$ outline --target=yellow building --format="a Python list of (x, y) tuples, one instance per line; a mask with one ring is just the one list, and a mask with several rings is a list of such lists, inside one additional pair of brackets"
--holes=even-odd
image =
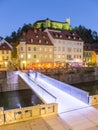
[(11, 57), (12, 47), (9, 43), (2, 38), (0, 36), (0, 68), (7, 68), (8, 66), (11, 61)]
[(84, 48), (83, 57), (84, 65), (88, 66), (90, 65), (93, 66), (91, 65), (96, 65), (97, 61), (97, 57), (96, 48), (95, 44), (90, 44), (86, 43), (85, 45), (84, 43)]
[(96, 52), (92, 50), (87, 50), (89, 51), (84, 50), (83, 61), (84, 59), (84, 64), (87, 65), (92, 65), (96, 64)]
[(46, 67), (48, 68), (52, 65), (54, 60), (53, 57), (53, 45), (50, 40), (46, 32), (40, 31), (42, 30), (38, 30), (34, 29), (36, 30), (30, 30), (26, 33), (23, 36), (20, 40), (19, 45), (17, 47), (18, 60), (20, 64), (20, 67), (23, 69), (29, 68), (33, 68), (37, 67), (38, 68), (42, 68)]

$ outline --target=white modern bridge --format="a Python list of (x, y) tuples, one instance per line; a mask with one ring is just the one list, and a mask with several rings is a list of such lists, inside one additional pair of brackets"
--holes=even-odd
[(19, 75), (28, 85), (43, 101), (43, 102), (48, 103), (58, 103), (58, 113), (62, 113), (75, 110), (78, 109), (85, 108), (83, 107), (88, 107), (88, 104), (85, 103), (70, 95), (56, 87), (56, 83), (55, 85), (51, 84), (51, 81), (50, 84), (48, 80), (47, 82), (47, 79), (48, 77), (40, 73), (31, 71), (29, 74), (29, 75), (23, 72), (19, 72)]

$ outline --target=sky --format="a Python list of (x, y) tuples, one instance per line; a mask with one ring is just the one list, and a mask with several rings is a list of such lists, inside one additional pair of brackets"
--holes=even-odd
[(0, 36), (4, 38), (7, 36), (10, 36), (13, 31), (16, 31), (25, 24), (32, 24), (38, 20), (43, 20), (47, 18), (48, 18), (55, 21), (65, 22), (66, 20), (66, 18), (70, 17), (71, 22), (71, 26), (73, 27), (81, 25), (98, 33), (98, 0), (0, 0)]

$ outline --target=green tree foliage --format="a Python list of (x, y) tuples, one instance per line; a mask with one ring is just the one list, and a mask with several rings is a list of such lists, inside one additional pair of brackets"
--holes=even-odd
[(74, 30), (82, 39), (85, 43), (91, 43), (98, 42), (98, 33), (95, 31), (90, 30), (92, 29), (88, 29), (83, 26), (79, 25), (81, 26), (73, 28), (73, 32)]

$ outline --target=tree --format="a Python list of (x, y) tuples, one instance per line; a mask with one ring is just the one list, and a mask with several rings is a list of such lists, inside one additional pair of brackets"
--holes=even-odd
[(73, 32), (74, 30), (82, 39), (85, 43), (93, 43), (94, 41), (92, 33), (92, 30), (90, 29), (84, 28), (86, 27), (79, 25), (81, 26), (73, 28)]

